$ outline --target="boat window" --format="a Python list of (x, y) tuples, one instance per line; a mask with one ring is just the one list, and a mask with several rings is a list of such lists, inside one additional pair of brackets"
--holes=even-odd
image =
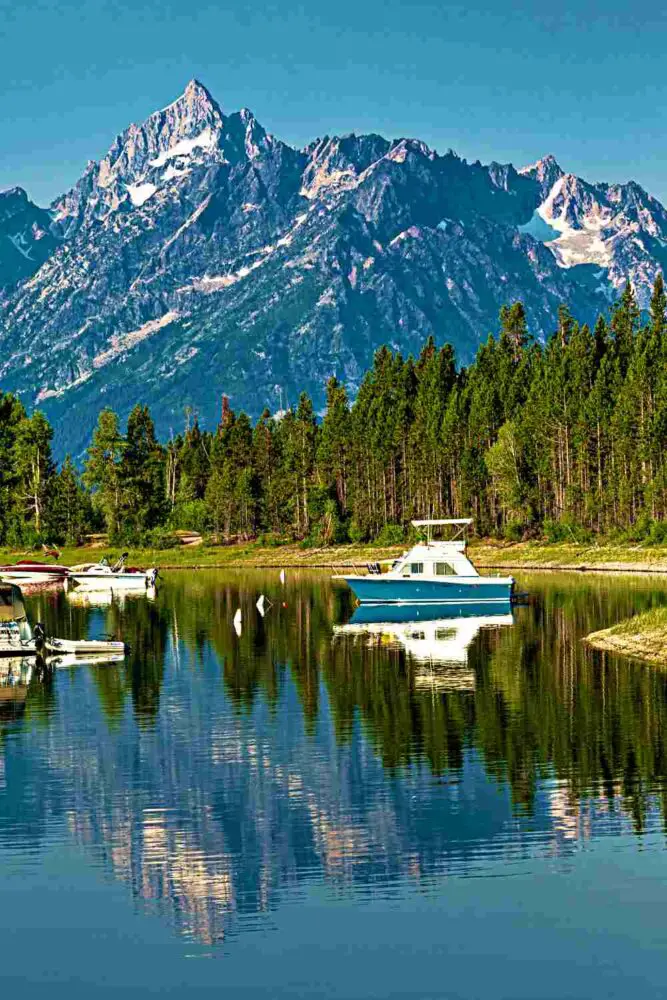
[(438, 641), (444, 641), (452, 639), (456, 636), (456, 630), (452, 628), (441, 628), (435, 630), (435, 639)]
[(409, 564), (405, 564), (401, 570), (402, 576), (407, 577), (410, 575), (410, 568)]
[(454, 570), (452, 566), (448, 563), (444, 562), (435, 562), (434, 565), (434, 575), (441, 576), (456, 575)]
[(420, 562), (418, 563), (410, 563), (410, 571), (412, 575), (423, 574), (424, 568), (424, 564)]

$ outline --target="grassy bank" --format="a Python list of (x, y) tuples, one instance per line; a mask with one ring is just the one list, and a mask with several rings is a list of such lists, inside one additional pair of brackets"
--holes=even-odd
[[(158, 550), (150, 549), (130, 549), (128, 564), (163, 568), (196, 567), (344, 567), (399, 556), (406, 546), (349, 545), (321, 548), (303, 548), (298, 544), (263, 546), (255, 541), (243, 544), (216, 546), (200, 545)], [(536, 542), (511, 543), (483, 540), (472, 542), (469, 552), (475, 564), (481, 568), (524, 569), (559, 569), (616, 572), (648, 572), (667, 573), (667, 546), (624, 545), (607, 543), (595, 545)], [(114, 561), (121, 552), (121, 547), (105, 548), (85, 548), (63, 549), (61, 561), (65, 566), (99, 560), (104, 556)], [(41, 553), (23, 553), (0, 550), (0, 561), (6, 563), (14, 562), (23, 557), (41, 560)]]
[(585, 638), (585, 642), (595, 648), (667, 666), (667, 607), (651, 610), (637, 615), (610, 628), (592, 633)]
[(478, 566), (533, 569), (563, 569), (601, 571), (640, 572), (667, 572), (667, 545), (653, 546), (637, 544), (623, 544), (601, 541), (597, 544), (553, 543), (538, 541), (511, 543), (483, 540), (473, 544), (470, 549), (473, 559)]

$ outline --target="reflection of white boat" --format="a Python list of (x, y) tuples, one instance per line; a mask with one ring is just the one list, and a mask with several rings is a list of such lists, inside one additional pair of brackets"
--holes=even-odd
[(102, 640), (71, 640), (56, 638), (47, 638), (44, 645), (48, 654), (56, 655), (95, 656), (117, 655), (123, 657), (127, 651), (126, 645), (121, 641), (108, 639)]
[(30, 626), (28, 622), (20, 588), (10, 582), (1, 582), (0, 587), (0, 656), (14, 656), (29, 655), (35, 651), (35, 645)]
[(90, 589), (86, 587), (80, 587), (66, 590), (66, 597), (68, 602), (76, 606), (89, 607), (109, 607), (113, 605), (123, 606), (127, 600), (145, 596), (150, 602), (156, 599), (157, 589), (153, 586), (148, 586), (145, 591), (140, 589), (119, 590), (109, 589)]
[[(491, 629), (513, 625), (513, 619), (509, 603), (503, 613), (494, 613), (500, 609), (495, 605), (476, 605), (472, 610), (485, 613), (470, 614), (471, 607), (467, 604), (456, 617), (452, 617), (452, 605), (423, 607), (407, 606), (378, 608), (358, 607), (348, 624), (334, 626), (334, 637), (349, 636), (360, 638), (369, 648), (377, 645), (402, 647), (418, 666), (414, 679), (415, 686), (442, 689), (473, 689), (475, 685), (474, 671), (461, 670), (467, 666), (469, 647), (482, 629)], [(387, 620), (379, 620), (380, 614)]]
[(83, 666), (102, 666), (124, 662), (125, 654), (111, 654), (82, 656), (75, 653), (65, 653), (56, 655), (49, 655), (47, 659), (48, 667), (67, 668)]
[(97, 563), (87, 563), (72, 567), (68, 579), (69, 586), (105, 591), (136, 590), (144, 592), (150, 587), (154, 587), (157, 577), (157, 570), (153, 568), (146, 570), (125, 566), (126, 554), (123, 554), (114, 566), (110, 566), (105, 558)]

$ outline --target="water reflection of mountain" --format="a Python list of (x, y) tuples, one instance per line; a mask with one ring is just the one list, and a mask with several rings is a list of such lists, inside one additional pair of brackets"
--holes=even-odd
[[(34, 610), (67, 635), (114, 631), (131, 640), (133, 655), (122, 669), (101, 667), (59, 672), (49, 685), (29, 684), (23, 717), (1, 736), (0, 843), (20, 829), (36, 843), (61, 822), (75, 839), (187, 935), (204, 942), (219, 941), (241, 918), (252, 921), (304, 884), (324, 878), (337, 890), (374, 893), (408, 881), (425, 886), (449, 873), (479, 872), (500, 863), (503, 871), (535, 852), (568, 853), (584, 838), (653, 822), (663, 800), (667, 679), (658, 672), (585, 652), (578, 639), (590, 629), (660, 599), (650, 588), (548, 581), (533, 606), (517, 610), (514, 627), (480, 628), (466, 647), (467, 669), (475, 674), (474, 690), (423, 690), (418, 679), (424, 664), (400, 643), (361, 642), (352, 634), (332, 640), (333, 624), (350, 618), (345, 592), (332, 590), (327, 580), (290, 577), (286, 589), (266, 578), (202, 574), (193, 580), (178, 575), (165, 587), (155, 603), (133, 602), (101, 609), (64, 606), (64, 599), (35, 598)], [(264, 620), (253, 607), (260, 589), (274, 604)], [(233, 631), (232, 617), (241, 606), (244, 624), (240, 638)]]

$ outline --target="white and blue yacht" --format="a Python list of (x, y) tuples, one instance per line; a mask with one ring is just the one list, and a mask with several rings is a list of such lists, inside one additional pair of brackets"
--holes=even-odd
[[(345, 580), (361, 603), (426, 604), (454, 603), (459, 604), (509, 604), (515, 582), (512, 577), (480, 576), (466, 555), (466, 541), (462, 536), (472, 519), (445, 519), (441, 520), (416, 520), (411, 524), (425, 534), (425, 540), (418, 543), (392, 564), (388, 572), (381, 572), (380, 563), (370, 564), (366, 574), (341, 575), (333, 578)], [(455, 536), (449, 540), (433, 540), (434, 528), (455, 527)]]

